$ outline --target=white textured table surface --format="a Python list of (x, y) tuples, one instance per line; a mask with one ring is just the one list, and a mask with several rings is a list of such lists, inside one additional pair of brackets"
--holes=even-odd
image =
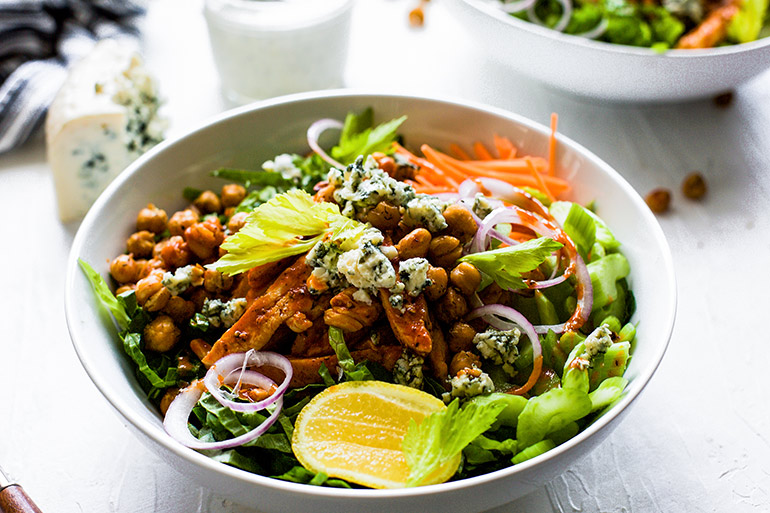
[[(651, 383), (621, 426), (591, 455), (536, 492), (495, 511), (616, 512), (770, 512), (770, 413), (767, 333), (770, 250), (770, 72), (739, 89), (730, 108), (718, 109), (709, 101), (676, 106), (630, 107), (582, 103), (544, 90), (533, 83), (510, 77), (479, 53), (438, 0), (429, 5), (424, 30), (409, 30), (405, 16), (416, 1), (364, 0), (356, 7), (346, 84), (402, 92), (449, 94), (498, 105), (545, 123), (552, 111), (560, 113), (560, 130), (600, 155), (643, 193), (659, 185), (673, 190), (673, 209), (660, 219), (674, 254), (679, 292), (678, 320), (667, 355)], [(46, 163), (41, 139), (0, 158), (0, 354), (0, 463), (22, 484), (44, 512), (252, 512), (189, 482), (163, 463), (130, 434), (83, 372), (69, 341), (63, 313), (64, 265), (76, 226), (62, 226), (57, 219), (51, 173)], [(198, 0), (153, 0), (147, 20), (143, 45), (150, 68), (160, 78), (174, 134), (185, 131), (223, 109)], [(683, 176), (699, 169), (708, 181), (709, 193), (703, 202), (687, 201), (678, 190)]]

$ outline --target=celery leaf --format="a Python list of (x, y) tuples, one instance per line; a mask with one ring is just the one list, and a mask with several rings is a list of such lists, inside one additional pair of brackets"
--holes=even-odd
[(482, 404), (470, 402), (460, 408), (456, 398), (446, 409), (433, 413), (424, 419), (419, 425), (412, 419), (402, 443), (405, 458), (410, 471), (406, 486), (418, 486), (437, 469), (454, 459), (469, 444), (480, 435), (489, 429), (505, 406), (503, 402), (493, 402)]
[(352, 230), (361, 230), (365, 225), (341, 215), (338, 205), (324, 202), (314, 202), (312, 196), (303, 190), (292, 190), (276, 196), (259, 206), (250, 213), (243, 228), (233, 235), (227, 238), (221, 247), (228, 252), (216, 262), (206, 267), (230, 274), (235, 274), (246, 271), (254, 267), (307, 252), (329, 232), (336, 234)]
[(472, 263), (484, 274), (488, 276), (503, 289), (521, 289), (526, 287), (520, 274), (533, 270), (541, 264), (555, 251), (561, 248), (562, 244), (549, 238), (539, 238), (527, 241), (521, 244), (472, 254), (463, 257), (458, 261)]

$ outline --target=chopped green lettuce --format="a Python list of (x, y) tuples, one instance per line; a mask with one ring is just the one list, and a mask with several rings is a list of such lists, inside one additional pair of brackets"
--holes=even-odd
[(111, 312), (121, 329), (124, 329), (128, 327), (130, 320), (123, 304), (121, 304), (113, 294), (106, 282), (89, 264), (81, 259), (77, 259), (82, 271), (83, 271), (100, 303)]
[(329, 342), (338, 359), (338, 363), (345, 377), (349, 381), (357, 381), (372, 380), (375, 378), (363, 362), (356, 364), (353, 359), (345, 343), (343, 330), (330, 325), (328, 335)]

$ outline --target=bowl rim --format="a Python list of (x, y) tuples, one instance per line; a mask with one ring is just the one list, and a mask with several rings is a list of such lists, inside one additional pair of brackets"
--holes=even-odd
[(674, 59), (678, 60), (699, 58), (720, 57), (736, 54), (757, 51), (770, 46), (770, 36), (758, 39), (750, 42), (713, 48), (699, 49), (669, 49), (664, 52), (659, 52), (650, 48), (633, 46), (592, 40), (575, 35), (562, 33), (547, 27), (519, 19), (506, 13), (492, 4), (492, 0), (452, 0), (487, 15), (498, 22), (530, 33), (537, 36), (551, 39), (559, 42), (584, 48), (613, 54), (617, 54)]
[(671, 253), (661, 227), (640, 196), (620, 174), (597, 156), (578, 143), (561, 134), (556, 134), (558, 142), (597, 165), (605, 175), (623, 189), (652, 230), (652, 234), (662, 257), (662, 272), (670, 289), (665, 297), (667, 317), (655, 321), (664, 327), (665, 341), (651, 357), (654, 365), (641, 369), (628, 388), (625, 396), (608, 411), (573, 438), (540, 456), (516, 465), (478, 476), (456, 481), (412, 488), (392, 489), (348, 489), (313, 486), (286, 481), (252, 473), (220, 463), (175, 441), (161, 429), (132, 410), (117, 391), (112, 388), (109, 377), (102, 375), (97, 367), (91, 365), (86, 346), (79, 341), (84, 336), (74, 314), (79, 305), (75, 296), (76, 280), (81, 279), (78, 259), (87, 241), (87, 235), (99, 220), (99, 214), (108, 204), (114, 194), (130, 176), (158, 154), (171, 150), (197, 134), (211, 129), (232, 119), (247, 116), (253, 111), (289, 104), (335, 98), (370, 98), (374, 101), (387, 99), (412, 100), (481, 111), (533, 130), (543, 136), (550, 134), (550, 128), (518, 114), (496, 107), (473, 101), (439, 95), (421, 95), (353, 89), (336, 89), (299, 93), (265, 100), (226, 111), (202, 122), (193, 129), (162, 142), (129, 165), (102, 193), (88, 212), (75, 235), (68, 259), (64, 298), (65, 316), (73, 347), (86, 373), (108, 402), (129, 422), (151, 440), (176, 456), (193, 464), (201, 469), (234, 479), (242, 484), (264, 486), (278, 492), (300, 493), (309, 497), (387, 499), (396, 499), (456, 491), (482, 484), (502, 480), (575, 450), (584, 442), (613, 421), (637, 398), (659, 366), (670, 341), (674, 326), (677, 303), (677, 290)]

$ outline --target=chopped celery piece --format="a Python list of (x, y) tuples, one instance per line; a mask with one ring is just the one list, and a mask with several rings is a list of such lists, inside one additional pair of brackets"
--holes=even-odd
[(550, 325), (558, 324), (559, 320), (554, 306), (550, 300), (539, 290), (535, 290), (534, 296), (535, 298), (535, 302), (539, 315), (541, 324)]
[(738, 12), (730, 21), (727, 28), (727, 34), (729, 39), (738, 43), (744, 43), (753, 41), (757, 39), (763, 26), (764, 21), (768, 8), (768, 0), (744, 0), (739, 3), (740, 8)]
[(603, 359), (599, 364), (595, 365), (590, 369), (589, 378), (590, 388), (594, 389), (603, 381), (609, 377), (619, 377), (624, 374), (630, 354), (630, 342), (616, 342), (611, 345), (604, 355)]
[(546, 439), (531, 446), (521, 451), (512, 458), (513, 464), (518, 464), (542, 454), (556, 447), (556, 445), (551, 439)]
[(627, 323), (618, 333), (618, 341), (622, 342), (625, 341), (631, 342), (634, 340), (636, 333), (636, 326), (632, 323)]
[(596, 389), (588, 395), (592, 403), (592, 411), (596, 411), (608, 406), (621, 397), (623, 391), (628, 383), (627, 379), (620, 377), (611, 377), (602, 381)]
[(587, 265), (591, 279), (593, 290), (593, 309), (599, 309), (611, 303), (618, 298), (617, 281), (628, 276), (631, 269), (627, 260), (621, 253), (612, 253)]
[(575, 422), (570, 422), (562, 428), (554, 432), (549, 435), (549, 440), (552, 440), (556, 445), (560, 445), (565, 442), (577, 435), (580, 429), (579, 425)]
[(476, 396), (467, 402), (474, 403), (481, 406), (493, 403), (500, 403), (506, 405), (498, 415), (496, 420), (492, 427), (493, 431), (502, 426), (516, 427), (519, 415), (523, 410), (528, 402), (526, 398), (517, 395), (502, 393), (491, 393), (491, 394)]
[(592, 405), (587, 393), (573, 389), (554, 389), (542, 395), (530, 398), (518, 418), (517, 431), (517, 440), (520, 448), (526, 448), (542, 440), (548, 435), (585, 416), (590, 413)]

